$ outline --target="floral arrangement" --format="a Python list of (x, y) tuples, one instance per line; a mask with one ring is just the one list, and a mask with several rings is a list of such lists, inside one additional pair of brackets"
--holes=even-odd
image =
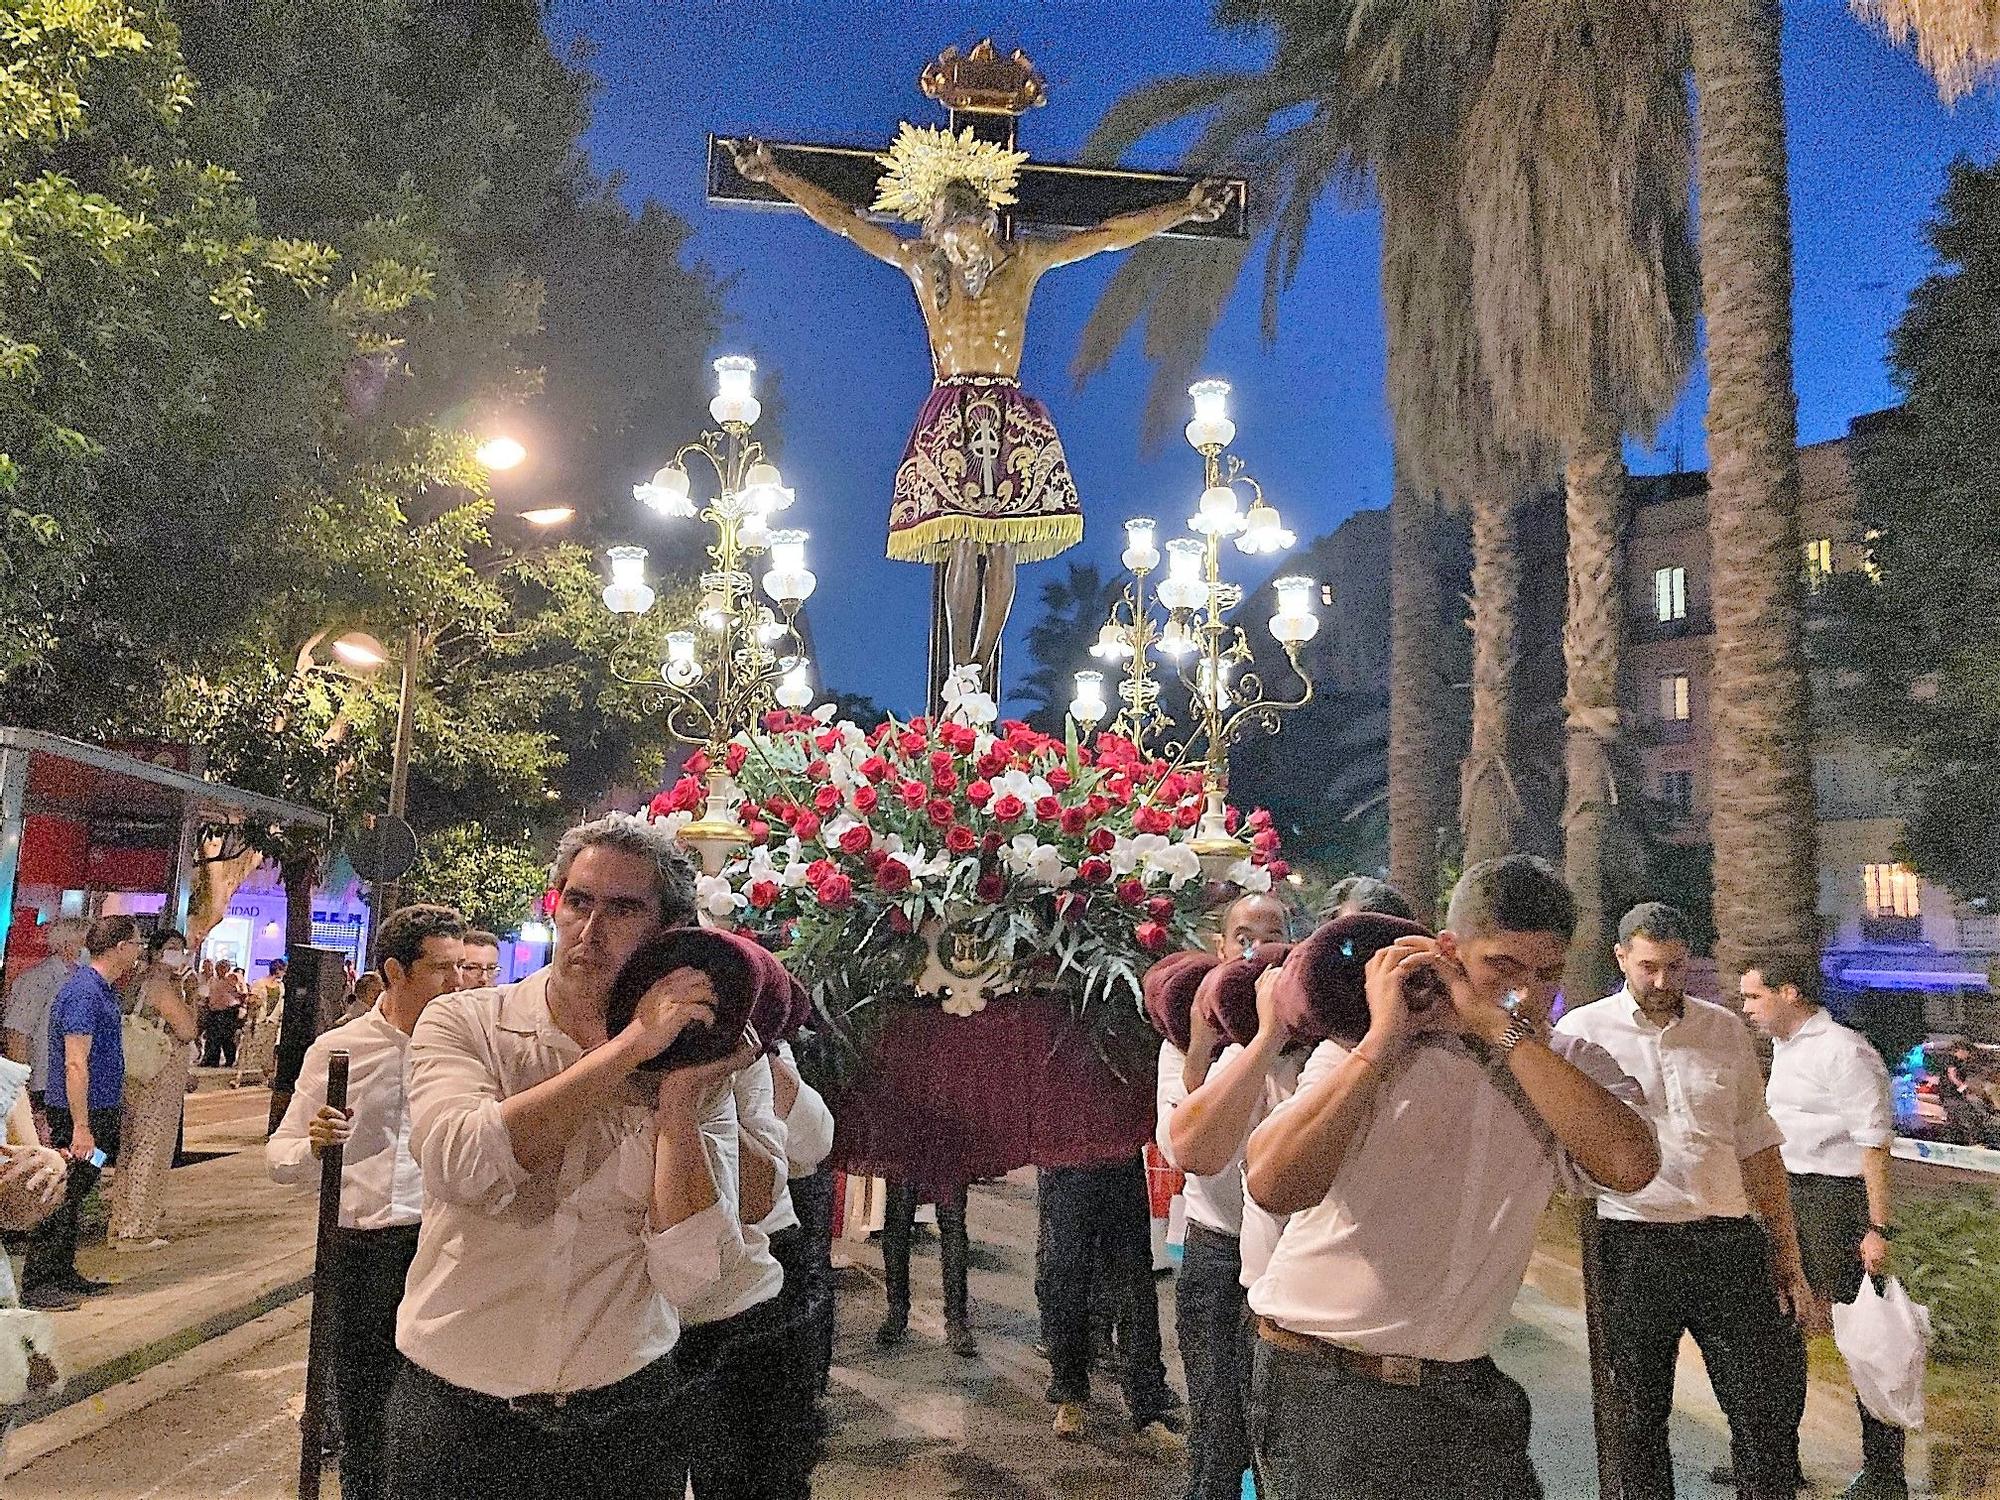
[[(955, 975), (990, 974), (985, 985), (955, 985), (944, 1008), (967, 1016), (1009, 989), (1061, 994), (1093, 1033), (1108, 1041), (1143, 1027), (1139, 978), (1157, 956), (1200, 941), (1199, 924), (1216, 905), (1246, 892), (1267, 890), (1288, 873), (1267, 813), (1251, 812), (1242, 824), (1253, 853), (1211, 884), (1190, 842), (1204, 806), (1201, 772), (1146, 757), (1119, 735), (1057, 739), (1015, 721), (1000, 722), (992, 698), (961, 674), (946, 686), (947, 711), (940, 719), (887, 720), (866, 731), (832, 712), (770, 714), (758, 733), (738, 736), (728, 747), (725, 768), (743, 794), (739, 812), (753, 842), (718, 874), (698, 878), (698, 901), (709, 918), (734, 924), (779, 951), (811, 990), (824, 1019), (858, 1049), (886, 1002), (920, 1000), (919, 976), (940, 962)], [(679, 782), (653, 800), (650, 815), (677, 828), (698, 816), (711, 766), (698, 753)]]

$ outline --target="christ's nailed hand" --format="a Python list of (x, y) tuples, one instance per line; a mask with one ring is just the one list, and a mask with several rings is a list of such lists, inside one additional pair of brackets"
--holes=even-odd
[(1188, 197), (1190, 208), (1188, 219), (1192, 222), (1208, 223), (1219, 219), (1231, 204), (1235, 190), (1233, 184), (1219, 179), (1208, 179), (1196, 184), (1189, 190)]
[(768, 145), (756, 138), (725, 141), (738, 171), (747, 181), (766, 182), (775, 163)]

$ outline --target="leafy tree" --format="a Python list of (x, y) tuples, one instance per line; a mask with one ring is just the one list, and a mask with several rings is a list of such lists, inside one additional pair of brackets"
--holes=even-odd
[(2000, 427), (2000, 376), (1991, 356), (2000, 332), (2000, 164), (1955, 163), (1928, 238), (1943, 265), (1915, 291), (1893, 338), (1890, 363), (1905, 400), (1898, 413), (1861, 431), (1856, 466), (1859, 513), (1873, 570), (1836, 577), (1841, 620), (1826, 653), (1845, 675), (1836, 680), (1842, 712), (1888, 751), (1905, 811), (1904, 854), (1914, 867), (1968, 899), (2000, 902), (2000, 662), (2000, 455), (1992, 436)]
[(497, 832), (478, 825), (458, 825), (435, 832), (422, 846), (417, 863), (401, 883), (404, 900), (443, 903), (459, 911), (470, 924), (505, 936), (531, 916), (549, 881), (549, 860), (539, 841), (529, 831)]
[[(1027, 648), (1032, 665), (1017, 690), (1027, 705), (1025, 718), (1043, 733), (1061, 735), (1074, 691), (1074, 672), (1100, 664), (1088, 652), (1106, 618), (1117, 586), (1106, 580), (1094, 564), (1071, 562), (1061, 576), (1044, 581), (1041, 588), (1042, 615), (1030, 629)], [(1115, 691), (1107, 691), (1107, 701), (1116, 706)]]

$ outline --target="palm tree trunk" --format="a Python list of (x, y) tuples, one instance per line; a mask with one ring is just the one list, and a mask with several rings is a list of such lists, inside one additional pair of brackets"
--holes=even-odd
[(1563, 989), (1571, 1006), (1599, 998), (1617, 986), (1617, 971), (1612, 952), (1617, 918), (1613, 850), (1625, 830), (1617, 777), (1624, 614), (1625, 473), (1616, 422), (1601, 412), (1570, 448), (1565, 470), (1568, 600), (1563, 636), (1565, 667), (1565, 801), (1562, 815), (1565, 877), (1578, 905), (1578, 922)]
[(1812, 794), (1808, 682), (1802, 647), (1796, 412), (1791, 359), (1791, 240), (1779, 54), (1781, 21), (1778, 0), (1690, 0), (1687, 11), (1698, 107), (1698, 180), (1703, 301), (1707, 323), (1709, 496), (1715, 628), (1710, 676), (1712, 810), (1717, 957), (1726, 994), (1753, 955), (1818, 956), (1817, 856)]
[(1470, 620), (1472, 635), (1470, 745), (1461, 769), (1460, 818), (1466, 866), (1516, 851), (1523, 810), (1513, 765), (1519, 716), (1517, 685), (1520, 662), (1521, 546), (1519, 497), (1502, 475), (1489, 476), (1470, 504), (1472, 550)]
[(1437, 563), (1438, 538), (1436, 502), (1399, 478), (1391, 503), (1391, 631), (1389, 753), (1390, 879), (1412, 902), (1421, 920), (1432, 922), (1440, 893), (1439, 835), (1450, 815), (1443, 744), (1452, 704), (1442, 668), (1440, 625), (1444, 599)]

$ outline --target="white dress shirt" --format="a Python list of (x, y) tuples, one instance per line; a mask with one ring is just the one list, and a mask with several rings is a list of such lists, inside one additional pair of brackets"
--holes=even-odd
[(731, 1085), (740, 1129), (775, 1162), (773, 1206), (758, 1226), (767, 1236), (800, 1224), (789, 1190), (788, 1127), (776, 1111), (775, 1086), (768, 1056), (761, 1056), (736, 1074)]
[[(783, 1269), (770, 1250), (769, 1231), (761, 1224), (740, 1226), (743, 1251), (718, 1277), (680, 1302), (681, 1323), (686, 1327), (715, 1323), (742, 1313), (778, 1295), (783, 1286)], [(740, 1072), (731, 1088), (720, 1093), (717, 1105), (702, 1121), (702, 1140), (718, 1197), (733, 1219), (740, 1216), (739, 1153), (745, 1093)]]
[(1859, 1033), (1834, 1021), (1824, 1010), (1817, 1010), (1787, 1038), (1774, 1040), (1772, 1068), (1766, 1090), (1768, 1110), (1784, 1137), (1780, 1154), (1788, 1172), (1859, 1178), (1867, 1149), (1890, 1146), (1895, 1135), (1890, 1079), (1881, 1054)]
[[(801, 1078), (791, 1107), (784, 1118), (788, 1179), (795, 1180), (813, 1175), (830, 1154), (834, 1143), (835, 1121), (822, 1095)], [(789, 1043), (779, 1042), (778, 1053), (797, 1072), (796, 1060)]]
[(28, 1090), (32, 1093), (44, 1092), (49, 1053), (49, 1017), (56, 993), (82, 963), (73, 964), (52, 953), (23, 974), (9, 989), (0, 1024), (30, 1038)]
[[(1482, 1061), (1458, 1038), (1431, 1034), (1387, 1067), (1375, 1090), (1370, 1114), (1350, 1143), (1322, 1203), (1293, 1214), (1264, 1273), (1249, 1290), (1250, 1307), (1289, 1329), (1370, 1354), (1462, 1361), (1487, 1355), (1523, 1282), (1541, 1215), (1558, 1184), (1575, 1192), (1597, 1189), (1568, 1158), (1503, 1063)], [(1556, 1052), (1619, 1097), (1636, 1104), (1639, 1092), (1604, 1052), (1572, 1037), (1556, 1036), (1549, 1043)], [(1299, 1080), (1301, 1096), (1345, 1061), (1348, 1051), (1330, 1040), (1316, 1047)]]
[(516, 1160), (499, 1105), (578, 1062), (582, 1049), (553, 1022), (546, 1001), (547, 969), (508, 986), (447, 994), (428, 1005), (411, 1041), (409, 1084), (413, 1152), (423, 1171), (427, 1202), (418, 1248), (398, 1315), (397, 1345), (405, 1357), (449, 1383), (498, 1397), (591, 1390), (626, 1378), (669, 1352), (680, 1335), (679, 1305), (722, 1277), (744, 1253), (732, 1203), (720, 1201), (661, 1233), (650, 1228), (657, 1140), (651, 1095), (641, 1081), (579, 1128), (559, 1161), (532, 1173)]
[[(1240, 1234), (1243, 1214), (1242, 1163), (1244, 1142), (1239, 1142), (1227, 1167), (1212, 1175), (1186, 1174), (1182, 1193), (1188, 1221), (1233, 1237)], [(1158, 1057), (1156, 1092), (1156, 1143), (1168, 1163), (1177, 1166), (1171, 1140), (1171, 1122), (1174, 1111), (1187, 1097), (1183, 1071), (1187, 1056), (1170, 1041), (1163, 1040)], [(1211, 1065), (1212, 1072), (1221, 1066), (1219, 1059)]]
[(1751, 1213), (1740, 1161), (1780, 1143), (1781, 1136), (1766, 1107), (1762, 1073), (1747, 1025), (1724, 1006), (1687, 996), (1680, 1016), (1661, 1029), (1646, 1018), (1627, 987), (1599, 1002), (1568, 1011), (1557, 1024), (1558, 1033), (1587, 1039), (1611, 1054), (1645, 1094), (1642, 1112), (1655, 1131), (1661, 1160), (1658, 1176), (1637, 1194), (1601, 1194), (1596, 1208), (1602, 1219), (1671, 1223), (1714, 1217), (1743, 1217)]
[[(1239, 1239), (1240, 1285), (1247, 1290), (1262, 1276), (1292, 1216), (1275, 1214), (1258, 1203), (1242, 1188), (1242, 1230)], [(1256, 1123), (1261, 1123), (1288, 1103), (1297, 1090), (1304, 1060), (1299, 1052), (1282, 1052), (1266, 1078)], [(1243, 1049), (1233, 1046), (1225, 1051), (1217, 1065)], [(1245, 1170), (1239, 1155), (1239, 1186)]]
[(266, 1144), (267, 1165), (274, 1181), (296, 1185), (315, 1185), (320, 1177), (320, 1159), (313, 1154), (307, 1131), (312, 1118), (327, 1101), (330, 1053), (340, 1049), (350, 1054), (347, 1106), (353, 1113), (353, 1134), (343, 1150), (339, 1221), (342, 1228), (371, 1230), (420, 1223), (423, 1207), (423, 1178), (411, 1151), (407, 1067), (410, 1038), (383, 1016), (378, 1004), (353, 1021), (334, 1027), (317, 1038), (306, 1053), (284, 1119)]

